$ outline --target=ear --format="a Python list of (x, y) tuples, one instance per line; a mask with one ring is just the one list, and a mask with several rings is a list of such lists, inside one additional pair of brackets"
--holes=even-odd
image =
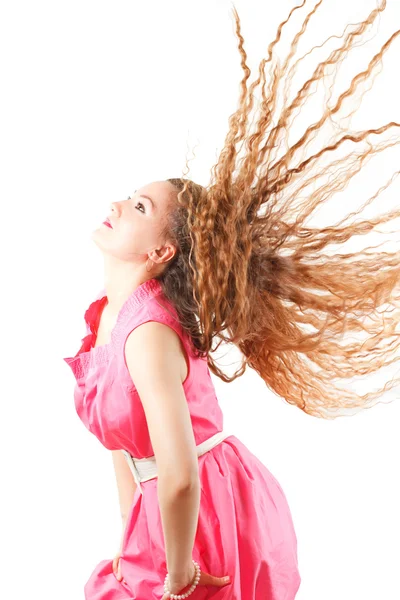
[(161, 264), (169, 262), (176, 255), (177, 249), (173, 244), (168, 242), (160, 248), (158, 248), (148, 253), (148, 257), (156, 264)]

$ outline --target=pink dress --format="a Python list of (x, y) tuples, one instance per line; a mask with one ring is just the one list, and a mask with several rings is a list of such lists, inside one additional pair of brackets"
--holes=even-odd
[[(235, 435), (231, 435), (199, 458), (201, 497), (197, 532), (192, 556), (204, 571), (216, 576), (231, 575), (231, 583), (224, 587), (198, 586), (190, 596), (191, 600), (293, 600), (301, 582), (297, 558), (297, 540), (288, 503), (280, 484), (266, 467)], [(104, 289), (85, 312), (87, 332), (75, 357), (64, 358), (75, 376), (74, 400), (77, 413), (85, 426), (109, 450), (124, 449), (137, 459), (154, 455), (141, 401), (128, 370), (124, 355), (125, 342), (130, 332), (139, 325), (148, 321), (159, 321), (173, 328), (181, 338), (189, 358), (189, 371), (183, 385), (190, 412), (196, 445), (223, 429), (223, 418), (206, 360), (193, 356), (188, 336), (181, 328), (176, 311), (163, 294), (160, 282), (152, 278), (138, 287), (125, 302), (120, 311), (108, 345), (94, 347), (100, 313), (107, 299)], [(113, 555), (98, 563), (84, 586), (85, 600), (130, 600), (161, 599), (167, 570), (162, 525), (157, 496), (157, 478), (142, 482), (143, 494), (136, 490), (127, 520), (122, 546), (121, 570), (124, 581), (117, 581), (112, 569)]]

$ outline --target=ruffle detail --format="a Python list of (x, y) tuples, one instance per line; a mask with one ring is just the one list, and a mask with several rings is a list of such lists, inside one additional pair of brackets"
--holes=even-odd
[(118, 314), (117, 319), (111, 334), (111, 339), (109, 343), (101, 346), (93, 347), (94, 341), (97, 335), (97, 330), (100, 317), (100, 312), (107, 303), (106, 289), (103, 289), (98, 296), (89, 306), (84, 315), (85, 322), (90, 333), (83, 338), (81, 346), (77, 353), (74, 357), (67, 357), (63, 359), (70, 367), (73, 372), (76, 379), (80, 379), (84, 377), (88, 369), (95, 365), (101, 365), (107, 362), (119, 346), (119, 341), (122, 337), (124, 332), (124, 325), (138, 307), (142, 305), (150, 298), (157, 295), (162, 292), (162, 286), (159, 280), (152, 278), (141, 284), (127, 299), (122, 306)]
[(89, 307), (84, 314), (84, 319), (90, 330), (96, 337), (98, 328), (100, 315), (104, 307), (108, 301), (106, 295), (104, 291), (104, 295), (98, 299), (92, 302)]

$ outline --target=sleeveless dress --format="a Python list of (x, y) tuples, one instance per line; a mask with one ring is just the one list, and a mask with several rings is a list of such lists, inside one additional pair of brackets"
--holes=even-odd
[[(288, 503), (280, 484), (263, 464), (235, 435), (231, 435), (198, 458), (201, 495), (198, 524), (192, 556), (204, 571), (216, 576), (230, 575), (231, 583), (221, 588), (214, 586), (198, 586), (190, 596), (191, 600), (293, 600), (301, 582), (297, 558), (297, 540)], [(76, 356), (62, 359), (70, 366), (75, 378), (74, 399), (77, 414), (88, 430), (109, 450), (123, 449), (137, 459), (154, 455), (143, 407), (137, 391), (129, 373), (124, 354), (126, 340), (131, 331), (146, 321), (158, 321), (172, 328), (180, 336), (188, 358), (188, 373), (183, 385), (197, 445), (223, 429), (223, 414), (218, 402), (206, 359), (194, 356), (188, 336), (181, 326), (175, 309), (165, 296), (158, 280), (150, 279), (139, 286), (126, 300), (119, 313), (108, 344), (94, 347), (101, 310), (108, 299), (104, 288), (84, 313), (86, 335)], [(112, 570), (113, 555), (97, 564), (84, 586), (85, 600), (130, 600), (161, 599), (167, 569), (162, 525), (157, 495), (157, 477), (141, 483), (142, 493), (136, 488), (122, 540), (121, 565), (122, 581), (118, 581)]]

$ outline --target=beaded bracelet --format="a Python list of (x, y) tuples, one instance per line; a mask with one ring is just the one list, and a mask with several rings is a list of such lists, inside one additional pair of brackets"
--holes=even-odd
[(195, 568), (195, 574), (194, 581), (192, 585), (189, 590), (185, 593), (180, 595), (176, 594), (172, 594), (169, 589), (169, 574), (166, 575), (164, 585), (164, 592), (169, 594), (170, 598), (174, 600), (182, 600), (188, 597), (194, 590), (197, 586), (200, 579), (201, 570), (199, 564), (194, 560), (192, 560)]

